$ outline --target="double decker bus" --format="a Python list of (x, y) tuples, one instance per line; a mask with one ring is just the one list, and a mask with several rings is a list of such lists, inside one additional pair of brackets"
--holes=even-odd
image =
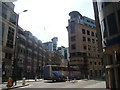
[(43, 76), (44, 80), (52, 80), (53, 82), (56, 81), (65, 81), (67, 76), (68, 76), (68, 71), (67, 66), (53, 65), (47, 65), (43, 67)]

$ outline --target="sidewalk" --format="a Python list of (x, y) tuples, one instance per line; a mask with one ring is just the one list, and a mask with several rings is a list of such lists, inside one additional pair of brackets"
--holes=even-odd
[(105, 86), (105, 82), (101, 82), (99, 83), (98, 83), (91, 85), (86, 86), (85, 88), (94, 88), (92, 87), (97, 88), (107, 88)]
[[(24, 86), (22, 80), (18, 80), (20, 81), (17, 81), (17, 85), (13, 85), (12, 87), (8, 88), (11, 89), (22, 87), (27, 86), (29, 85), (29, 81), (28, 83), (27, 79)], [(5, 90), (7, 90), (8, 89), (7, 85), (7, 82), (6, 82), (2, 83), (2, 85), (0, 87), (0, 89)]]
[[(37, 79), (37, 81), (36, 81), (33, 79), (27, 79), (29, 80), (25, 80), (25, 85), (23, 85), (23, 81), (22, 80), (18, 80), (17, 83), (18, 84), (13, 86), (9, 89), (12, 89), (22, 87), (30, 85), (29, 82), (39, 82), (43, 80), (41, 79)], [(5, 83), (2, 83), (2, 85), (0, 85), (0, 89), (5, 90), (7, 90), (8, 89), (6, 85), (7, 85), (7, 82), (3, 82)]]

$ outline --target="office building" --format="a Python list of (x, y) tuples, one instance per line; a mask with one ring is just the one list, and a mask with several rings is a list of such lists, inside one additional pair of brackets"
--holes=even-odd
[(67, 47), (61, 46), (62, 47), (58, 47), (57, 51), (59, 54), (60, 56), (61, 54), (62, 60), (62, 65), (67, 66), (69, 61), (69, 51)]
[(83, 16), (77, 11), (73, 11), (69, 13), (70, 19), (68, 20), (68, 24), (67, 28), (68, 32), (69, 44), (70, 62), (70, 67), (75, 68), (75, 71), (74, 71), (69, 75), (74, 76), (75, 76), (79, 78), (101, 78), (101, 77), (103, 73), (103, 68), (104, 68), (102, 64), (102, 56), (99, 52), (98, 54), (98, 46), (97, 44), (98, 40), (96, 36), (97, 36), (96, 29), (95, 21), (87, 17)]
[(98, 39), (99, 43), (98, 42), (99, 47), (99, 51), (103, 53), (104, 57), (104, 60), (106, 65), (105, 70), (106, 68), (106, 88), (114, 89), (115, 90), (119, 88), (120, 88), (120, 2), (93, 2), (94, 8), (95, 17), (96, 21), (98, 35)]
[(53, 51), (56, 51), (57, 49), (57, 45), (58, 39), (59, 38), (55, 37), (51, 39), (53, 43)]
[(42, 44), (45, 46), (46, 50), (48, 50), (52, 52), (53, 52), (53, 42), (46, 42)]
[(17, 23), (16, 21), (18, 17), (16, 13), (14, 11), (14, 4), (10, 2), (1, 2), (0, 0), (0, 6), (2, 6), (2, 11), (0, 15), (0, 23), (2, 23), (2, 79), (3, 81), (8, 79), (9, 76), (13, 76), (12, 75), (13, 70), (12, 72), (13, 65), (12, 67), (13, 62), (13, 58), (14, 50), (15, 41), (16, 33), (15, 35), (16, 31), (16, 23)]

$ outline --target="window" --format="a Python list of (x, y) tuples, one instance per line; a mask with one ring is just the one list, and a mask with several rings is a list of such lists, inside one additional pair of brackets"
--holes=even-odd
[(91, 32), (91, 35), (94, 36), (94, 32)]
[(100, 57), (100, 55), (97, 56)]
[(13, 29), (10, 27), (9, 27), (7, 39), (7, 45), (6, 43), (7, 47), (13, 48), (13, 44), (14, 36), (14, 29)]
[(98, 42), (98, 40), (95, 41)]
[(86, 41), (86, 37), (83, 37), (83, 41)]
[(88, 56), (90, 56), (90, 53), (88, 53)]
[(92, 39), (92, 43), (95, 43), (95, 41), (96, 40)]
[(99, 74), (101, 77), (102, 72), (103, 71), (99, 70)]
[(92, 76), (92, 72), (94, 71), (90, 70), (90, 76)]
[(75, 41), (76, 40), (75, 36), (72, 36), (71, 39), (71, 41)]
[(93, 63), (96, 65), (96, 62)]
[(70, 53), (70, 57), (75, 56), (76, 56), (76, 53)]
[(115, 13), (113, 13), (108, 16), (107, 17), (108, 26), (109, 30), (108, 28), (109, 32), (110, 37), (111, 36), (118, 33), (117, 26), (116, 27), (116, 22)]
[(120, 24), (120, 10), (118, 10), (118, 16), (119, 26)]
[(82, 34), (86, 34), (85, 29), (82, 29)]
[(74, 43), (72, 46), (71, 44), (71, 49), (76, 49), (76, 45)]
[(92, 65), (92, 62), (89, 63)]
[(5, 53), (5, 58), (8, 59), (12, 59), (12, 54), (10, 53)]
[(92, 21), (91, 22), (92, 24), (96, 24)]
[(87, 22), (90, 22), (88, 19)]
[(97, 70), (95, 70), (95, 76), (97, 76)]
[(75, 33), (75, 26), (74, 22), (71, 22), (70, 29), (71, 33)]
[(90, 35), (90, 31), (87, 30), (87, 35)]
[(91, 46), (89, 44), (88, 46), (88, 50), (91, 50)]
[(83, 45), (83, 49), (85, 49), (86, 51), (87, 47), (88, 46)]
[(116, 53), (117, 62), (120, 64), (120, 53)]
[(88, 42), (91, 42), (91, 40), (92, 39), (88, 38)]

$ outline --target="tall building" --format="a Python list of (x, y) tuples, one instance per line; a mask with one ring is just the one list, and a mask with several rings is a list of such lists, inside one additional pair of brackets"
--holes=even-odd
[(17, 48), (15, 52), (16, 52), (16, 57), (17, 55), (16, 62), (16, 66), (15, 66), (17, 70), (15, 72), (17, 80), (18, 79), (22, 79), (22, 77), (31, 78), (33, 78), (37, 75), (39, 77), (43, 76), (42, 75), (42, 67), (50, 61), (48, 61), (49, 59), (48, 55), (49, 57), (49, 55), (45, 48), (44, 47), (41, 41), (39, 40), (34, 36), (32, 34), (30, 31), (27, 31), (23, 30), (19, 25), (18, 30), (18, 38), (16, 42), (16, 48)]
[(59, 38), (55, 37), (51, 39), (53, 43), (53, 51), (56, 51), (57, 49), (57, 45), (58, 39)]
[(97, 36), (96, 32), (96, 28), (95, 21), (87, 17), (83, 16), (78, 12), (77, 11), (73, 11), (69, 13), (70, 19), (68, 20), (68, 24), (67, 28), (68, 32), (69, 44), (70, 62), (70, 67), (76, 68), (75, 69), (75, 70), (72, 74), (71, 72), (71, 76), (75, 76), (81, 78), (86, 78), (88, 77), (93, 78), (97, 77), (95, 78), (100, 78), (103, 72), (102, 57), (103, 56), (99, 53), (98, 52), (98, 46), (97, 44), (98, 40), (96, 36)]
[(45, 46), (46, 50), (48, 50), (52, 52), (53, 52), (53, 42), (46, 42), (42, 44)]
[[(98, 35), (99, 45), (99, 51), (101, 51), (102, 52), (104, 56), (104, 60), (106, 64), (106, 68), (105, 66), (106, 72), (106, 87), (109, 88), (116, 90), (116, 88), (120, 88), (120, 2), (93, 2), (95, 15), (96, 22)], [(95, 0), (97, 1), (99, 0)]]
[(52, 52), (57, 50), (57, 45), (58, 39), (59, 38), (55, 37), (51, 39), (51, 41), (43, 43), (43, 44), (47, 50), (51, 51)]
[(57, 51), (59, 54), (60, 56), (61, 54), (62, 60), (62, 65), (67, 66), (69, 61), (69, 51), (67, 47), (61, 46), (62, 47), (58, 47)]
[(16, 23), (17, 23), (16, 21), (18, 17), (18, 16), (14, 11), (14, 4), (10, 2), (1, 2), (0, 0), (0, 5), (2, 8), (2, 12), (0, 14), (0, 23), (2, 23), (2, 80), (8, 80), (6, 79), (10, 76), (12, 76), (12, 69), (13, 65), (12, 67), (13, 61), (14, 47), (15, 43), (15, 39), (16, 35), (15, 36), (16, 30)]

